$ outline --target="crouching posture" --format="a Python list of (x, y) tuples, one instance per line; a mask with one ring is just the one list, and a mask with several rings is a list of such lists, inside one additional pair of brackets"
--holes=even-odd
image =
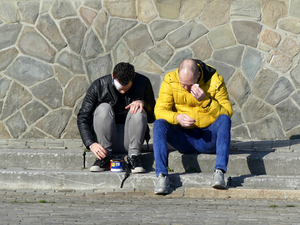
[(164, 194), (169, 192), (169, 181), (167, 167), (167, 144), (182, 153), (216, 153), (216, 161), (212, 184), (213, 188), (225, 188), (224, 174), (227, 170), (230, 142), (231, 119), (230, 118), (233, 112), (229, 101), (226, 87), (222, 77), (218, 74), (216, 70), (199, 60), (185, 59), (180, 65), (178, 69), (166, 75), (160, 89), (159, 94), (155, 108), (155, 115), (157, 120), (154, 122), (153, 133), (153, 145), (156, 168), (157, 183), (154, 190), (155, 194)]
[(154, 109), (155, 101), (152, 86), (148, 78), (135, 72), (133, 65), (126, 63), (119, 63), (114, 68), (113, 73), (99, 78), (94, 81), (89, 88), (84, 99), (82, 106), (78, 114), (77, 123), (83, 141), (87, 149), (90, 149), (96, 157), (96, 161), (89, 171), (96, 172), (110, 169), (110, 160), (112, 153), (128, 153), (127, 160), (133, 173), (145, 172), (140, 158), (141, 150), (144, 140), (148, 142), (150, 138), (148, 124), (154, 122)]

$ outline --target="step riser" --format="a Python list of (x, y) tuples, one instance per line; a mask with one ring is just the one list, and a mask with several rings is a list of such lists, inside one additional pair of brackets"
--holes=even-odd
[[(95, 159), (94, 155), (90, 152), (87, 152), (84, 156), (84, 151), (80, 150), (29, 150), (23, 151), (14, 149), (9, 151), (0, 151), (0, 168), (5, 169), (11, 168), (32, 169), (55, 170), (82, 170), (83, 167), (88, 168), (94, 163)], [(249, 153), (237, 154), (231, 153), (229, 157), (228, 170), (228, 174), (237, 174), (242, 175), (247, 174), (260, 175), (264, 174), (273, 175), (298, 175), (300, 170), (300, 153), (262, 153), (253, 152)], [(181, 173), (192, 172), (212, 173), (214, 169), (216, 159), (216, 155), (212, 154), (181, 154), (178, 152), (170, 152), (168, 166), (173, 172)], [(142, 154), (142, 160), (145, 167), (146, 171), (154, 171), (155, 163), (153, 153)]]
[[(125, 173), (115, 173), (109, 172), (93, 173), (85, 171), (72, 172), (70, 171), (63, 172), (51, 171), (29, 171), (7, 170), (0, 170), (0, 189), (9, 189), (7, 190), (24, 189), (49, 190), (49, 189), (60, 190), (72, 189), (77, 190), (112, 189), (117, 189), (121, 187), (122, 180), (124, 179)], [(228, 185), (232, 187), (236, 187), (266, 189), (298, 189), (300, 182), (300, 178), (290, 177), (282, 178), (274, 177), (235, 177), (231, 176), (231, 180), (226, 174), (225, 179)], [(212, 174), (179, 174), (170, 174), (170, 186), (173, 188), (202, 187), (210, 187), (212, 180)], [(131, 174), (124, 182), (123, 188), (133, 188), (139, 190), (147, 189), (153, 190), (157, 179), (154, 172), (150, 173), (140, 174)]]

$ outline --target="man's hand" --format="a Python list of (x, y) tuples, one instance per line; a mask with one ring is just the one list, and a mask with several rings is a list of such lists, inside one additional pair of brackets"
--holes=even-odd
[(176, 118), (178, 123), (183, 127), (189, 127), (193, 125), (194, 125), (194, 124), (196, 121), (187, 115), (185, 114), (178, 114)]
[(191, 92), (190, 92), (194, 98), (195, 98), (199, 101), (201, 101), (205, 96), (205, 92), (196, 84), (194, 84), (191, 88)]
[(106, 157), (107, 152), (100, 144), (95, 142), (96, 143), (91, 144), (89, 147), (90, 149), (98, 159), (102, 159)]
[(131, 114), (135, 114), (138, 110), (139, 108), (141, 113), (142, 112), (144, 104), (145, 103), (141, 100), (137, 100), (135, 101), (134, 101), (125, 107), (125, 109), (126, 109), (130, 108), (130, 112)]

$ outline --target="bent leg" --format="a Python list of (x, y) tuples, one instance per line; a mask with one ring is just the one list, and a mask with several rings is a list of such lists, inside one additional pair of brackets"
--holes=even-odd
[(107, 103), (101, 103), (96, 109), (94, 113), (93, 125), (97, 138), (98, 143), (102, 145), (105, 149), (111, 153), (112, 149), (112, 140), (113, 134), (116, 129), (114, 128), (116, 127), (115, 120), (115, 115), (112, 106)]
[(141, 149), (144, 141), (145, 134), (147, 127), (147, 115), (145, 111), (140, 112), (139, 110), (134, 114), (130, 114), (132, 113), (128, 112), (125, 123), (124, 144), (126, 149), (128, 149), (128, 154), (131, 158), (132, 155), (138, 155), (141, 153)]

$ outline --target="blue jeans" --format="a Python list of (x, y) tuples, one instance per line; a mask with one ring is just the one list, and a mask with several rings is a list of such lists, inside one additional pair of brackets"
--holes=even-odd
[(218, 117), (215, 122), (206, 128), (185, 129), (179, 125), (173, 125), (162, 119), (159, 119), (154, 122), (153, 133), (153, 146), (156, 169), (156, 175), (163, 174), (168, 175), (167, 166), (168, 155), (167, 150), (167, 144), (182, 153), (216, 153), (216, 158), (215, 169), (220, 169), (225, 172), (227, 171), (227, 167), (229, 155), (230, 140), (231, 120), (229, 116), (223, 114)]

